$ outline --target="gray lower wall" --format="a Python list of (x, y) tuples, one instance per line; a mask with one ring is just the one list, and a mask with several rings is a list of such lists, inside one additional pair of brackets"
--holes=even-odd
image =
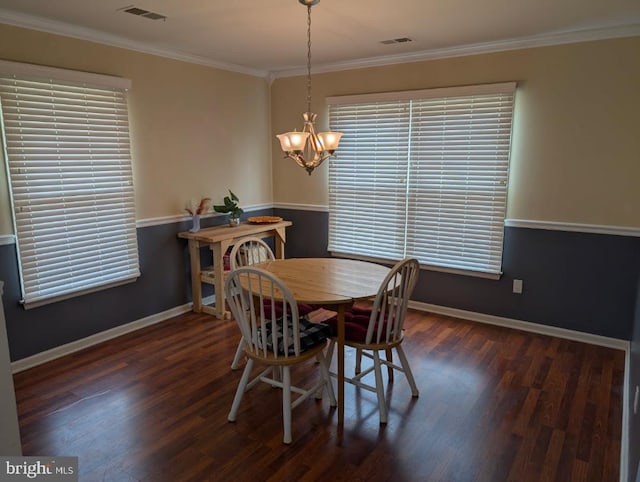
[[(635, 286), (640, 266), (640, 238), (549, 230), (514, 228), (506, 227), (505, 232), (503, 258), (503, 277), (498, 281), (426, 271), (422, 273), (416, 299), (431, 303), (615, 338), (630, 339), (635, 297)], [(523, 279), (523, 294), (512, 294), (513, 279)]]
[[(631, 340), (640, 258), (640, 238), (505, 227), (504, 276), (499, 281), (423, 270), (413, 298), (418, 301), (521, 320), (622, 339)], [(177, 239), (177, 233), (190, 227), (188, 222), (138, 228), (138, 235), (142, 275), (137, 282), (25, 311), (19, 303), (20, 295), (15, 245), (0, 246), (0, 279), (5, 281), (4, 303), (11, 357), (13, 361), (185, 304), (191, 300), (188, 253), (185, 240)], [(328, 212), (281, 209), (254, 211), (251, 215), (276, 214), (294, 222), (287, 232), (286, 257), (326, 257)], [(524, 279), (524, 292), (520, 295), (510, 293), (513, 278)], [(225, 222), (223, 216), (202, 220), (203, 227)], [(202, 254), (204, 262), (210, 261), (210, 253), (205, 249)], [(212, 294), (210, 289), (203, 296)]]
[[(188, 230), (191, 226), (191, 221), (138, 228), (138, 238), (141, 276), (135, 282), (31, 309), (25, 310), (19, 302), (21, 298), (16, 248), (13, 244), (0, 246), (0, 279), (5, 281), (3, 297), (11, 360), (15, 361), (60, 346), (185, 304), (191, 301), (189, 258), (186, 240), (177, 238), (177, 233)], [(201, 228), (226, 223), (225, 215), (201, 220)], [(204, 247), (201, 254), (203, 263), (211, 264), (211, 251)], [(252, 215), (267, 215), (273, 212), (269, 209), (248, 213), (242, 217)], [(213, 294), (211, 286), (203, 285), (203, 297)]]
[[(640, 270), (640, 238), (636, 237), (508, 227), (504, 230), (503, 275), (500, 280), (495, 280), (423, 270), (412, 298), (417, 301), (520, 320), (626, 340), (630, 340), (634, 313), (636, 284)], [(287, 256), (326, 256), (328, 212), (276, 209), (274, 213), (295, 222), (288, 235)], [(523, 294), (512, 294), (513, 279), (523, 279)]]

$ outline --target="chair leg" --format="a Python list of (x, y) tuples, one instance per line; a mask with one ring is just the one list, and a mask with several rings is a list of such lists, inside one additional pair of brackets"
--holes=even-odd
[(228, 418), (229, 421), (234, 422), (236, 419), (237, 412), (241, 401), (245, 392), (250, 376), (253, 365), (253, 359), (248, 359), (237, 389)]
[(326, 387), (330, 402), (330, 406), (335, 407), (337, 404), (329, 371), (329, 360), (321, 353), (319, 353), (317, 358), (320, 365), (321, 375), (324, 383), (320, 388), (316, 394), (316, 398), (322, 398), (322, 388)]
[[(392, 349), (388, 348), (390, 349), (386, 349), (386, 360), (390, 363), (394, 362), (393, 361), (393, 354)], [(387, 368), (388, 372), (388, 380), (389, 382), (393, 381), (394, 375), (394, 369), (390, 366), (388, 364)]]
[(327, 362), (328, 367), (330, 367), (331, 363), (332, 363), (333, 355), (336, 343), (335, 339), (331, 338), (327, 349), (326, 352), (325, 358)]
[(291, 393), (290, 370), (289, 366), (284, 366), (282, 372), (283, 393), (282, 397), (283, 403), (283, 420), (284, 432), (283, 443), (290, 444), (292, 440), (291, 427)]
[(387, 413), (386, 402), (384, 394), (384, 388), (381, 369), (380, 356), (378, 350), (373, 350), (374, 366), (376, 385), (376, 389), (379, 407), (380, 420), (380, 424), (387, 424)]
[(402, 349), (401, 345), (397, 345), (396, 348), (399, 357), (406, 377), (409, 384), (411, 388), (413, 398), (414, 397), (418, 397), (419, 393), (409, 364), (403, 349)]
[(231, 367), (232, 370), (235, 370), (239, 368), (239, 364), (241, 360), (244, 353), (244, 341), (245, 343), (244, 337), (241, 337), (241, 339), (238, 345)]
[[(321, 382), (315, 392), (314, 397), (317, 400), (321, 400), (323, 396), (323, 389), (325, 388), (325, 384)], [(322, 370), (323, 363), (324, 363), (321, 359), (321, 353), (319, 353), (316, 357), (316, 364), (320, 365), (321, 376), (321, 380), (325, 381), (324, 380), (324, 374)]]
[(272, 375), (272, 379), (275, 381), (281, 381), (282, 379), (282, 367), (278, 367), (274, 366), (273, 368)]
[(356, 357), (355, 370), (355, 374), (357, 375), (361, 373), (361, 368), (362, 350), (360, 349), (356, 349)]

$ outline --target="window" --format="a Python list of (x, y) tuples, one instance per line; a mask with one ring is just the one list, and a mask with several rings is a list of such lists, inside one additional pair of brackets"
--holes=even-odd
[(0, 61), (0, 104), (2, 112), (4, 155), (8, 172), (24, 303), (26, 308), (132, 280), (139, 276), (139, 268), (130, 149), (126, 92), (129, 82), (123, 79)]
[(416, 257), (423, 266), (496, 278), (501, 274), (501, 263), (515, 82), (477, 86), (409, 92), (337, 97), (328, 99), (331, 130), (344, 132), (336, 159), (331, 160), (329, 166), (329, 250), (335, 253), (376, 259), (395, 260), (408, 256)]

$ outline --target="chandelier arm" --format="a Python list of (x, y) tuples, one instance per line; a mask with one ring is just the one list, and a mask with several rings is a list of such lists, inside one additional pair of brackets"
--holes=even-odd
[(306, 169), (307, 167), (306, 163), (305, 163), (303, 158), (302, 155), (293, 153), (294, 152), (288, 152), (285, 158), (287, 157), (295, 161), (297, 165)]
[(289, 158), (296, 162), (298, 166), (303, 168), (310, 174), (314, 169), (318, 167), (326, 160), (335, 156), (332, 154), (327, 152), (323, 152), (322, 155), (316, 155), (312, 161), (306, 161), (303, 155), (293, 152), (287, 152), (284, 158)]
[(318, 162), (318, 166), (319, 165), (326, 160), (334, 156), (334, 155), (327, 152), (326, 154), (325, 152)]

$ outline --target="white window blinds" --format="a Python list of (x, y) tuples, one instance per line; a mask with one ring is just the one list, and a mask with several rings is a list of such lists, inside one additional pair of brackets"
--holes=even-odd
[(131, 280), (139, 276), (139, 268), (126, 93), (122, 88), (95, 87), (83, 84), (6, 75), (0, 71), (0, 95), (6, 163), (8, 167), (25, 307), (68, 297), (73, 293), (85, 292)]
[(336, 159), (331, 160), (329, 166), (329, 250), (335, 253), (390, 260), (396, 260), (406, 256), (416, 257), (423, 265), (446, 270), (467, 271), (490, 275), (500, 275), (515, 82), (482, 86), (360, 96), (329, 98), (330, 129), (344, 133)]

